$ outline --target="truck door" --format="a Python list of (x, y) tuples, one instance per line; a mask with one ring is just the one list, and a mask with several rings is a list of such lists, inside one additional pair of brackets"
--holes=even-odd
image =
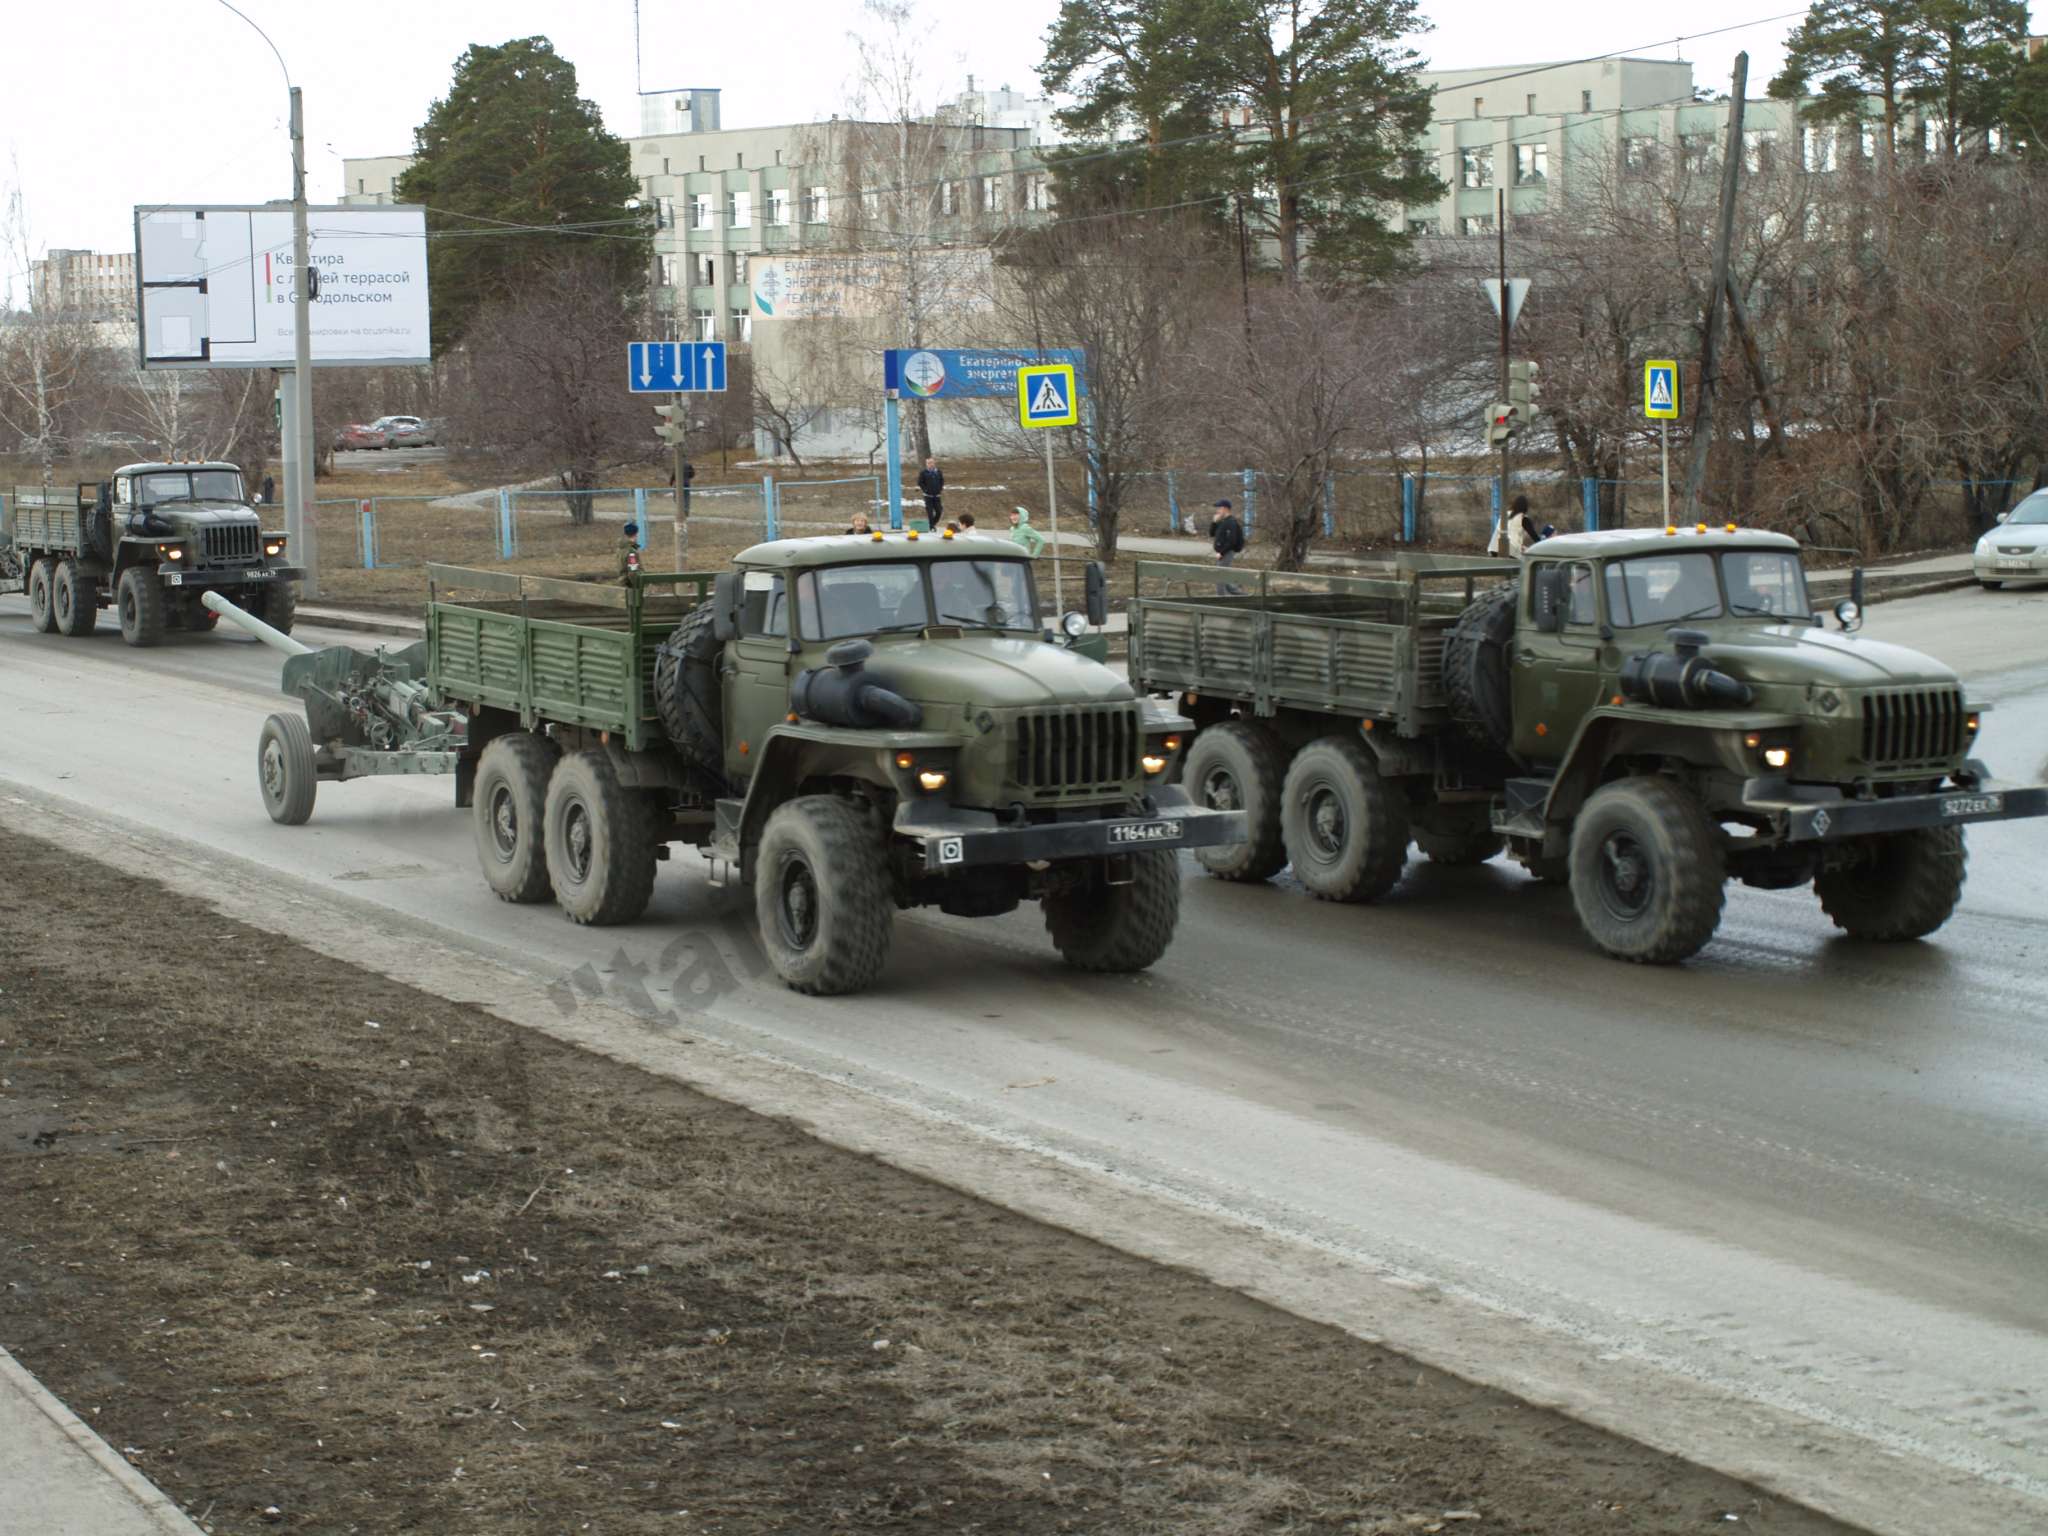
[(753, 757), (738, 753), (738, 744), (744, 742), (757, 751), (760, 738), (787, 714), (791, 661), (788, 645), (788, 607), (784, 579), (780, 574), (749, 570), (743, 574), (742, 608), (722, 688), (728, 777), (739, 781), (751, 776)]
[[(1556, 761), (1566, 752), (1582, 720), (1601, 698), (1603, 642), (1600, 633), (1597, 588), (1593, 566), (1585, 562), (1531, 561), (1522, 586), (1512, 653), (1515, 753), (1533, 761)], [(1561, 626), (1549, 633), (1538, 628), (1534, 605), (1541, 571), (1562, 573)]]

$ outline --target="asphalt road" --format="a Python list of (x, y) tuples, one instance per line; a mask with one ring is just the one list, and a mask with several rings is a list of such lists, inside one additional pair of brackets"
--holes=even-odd
[[(693, 974), (697, 1033), (1008, 1148), (1053, 1158), (1103, 1188), (1234, 1217), (1434, 1303), (1474, 1358), (1505, 1360), (1526, 1345), (1587, 1374), (1627, 1369), (1604, 1417), (1656, 1439), (1688, 1400), (1724, 1401), (1778, 1457), (1851, 1494), (1835, 1506), (1882, 1528), (1923, 1531), (2048, 1525), (2048, 825), (1973, 828), (1965, 908), (1931, 943), (1871, 948), (1836, 939), (1809, 892), (1732, 891), (1720, 937), (1687, 967), (1644, 971), (1598, 957), (1578, 934), (1567, 898), (1502, 865), (1453, 872), (1418, 863), (1395, 896), (1367, 910), (1317, 904), (1288, 882), (1243, 889), (1189, 874), (1180, 937), (1166, 961), (1144, 979), (1084, 979), (1057, 964), (1032, 909), (980, 924), (908, 914), (881, 987), (863, 998), (816, 1003), (747, 976), (743, 954)], [(274, 655), (239, 637), (180, 637), (156, 652), (34, 635), (12, 598), (0, 602), (0, 778), (82, 810), (110, 814), (407, 917), (544, 984), (565, 979), (651, 1013), (666, 1007), (679, 932), (737, 932), (742, 898), (707, 886), (695, 855), (678, 848), (643, 925), (600, 934), (493, 900), (475, 874), (469, 824), (443, 779), (326, 785), (309, 827), (281, 829), (264, 817), (253, 779), (256, 731), (276, 701)], [(1963, 670), (1988, 715), (1983, 753), (2005, 779), (2048, 773), (2048, 593), (1969, 590), (1875, 608), (1869, 632), (1933, 650)], [(1939, 1489), (1909, 1509), (1884, 1489)], [(307, 629), (309, 643), (365, 643)]]

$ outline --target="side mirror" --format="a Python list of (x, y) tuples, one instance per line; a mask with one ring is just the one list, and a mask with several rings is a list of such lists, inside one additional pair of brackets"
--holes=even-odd
[(1108, 608), (1105, 571), (1100, 562), (1091, 561), (1086, 565), (1084, 611), (1090, 625), (1099, 628), (1106, 624), (1108, 616)]
[(2010, 517), (2010, 512), (1999, 512), (1996, 517), (1996, 522), (2003, 525)]
[(743, 594), (741, 573), (736, 571), (721, 572), (715, 577), (712, 597), (713, 611), (713, 637), (721, 643), (729, 642), (737, 635)]
[(1564, 628), (1565, 567), (1551, 562), (1536, 567), (1532, 575), (1532, 614), (1537, 630), (1543, 633), (1558, 633)]

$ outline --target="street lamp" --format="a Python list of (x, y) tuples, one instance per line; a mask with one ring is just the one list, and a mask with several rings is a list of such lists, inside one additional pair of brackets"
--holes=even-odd
[(310, 329), (312, 285), (301, 93), (273, 40), (248, 16), (227, 0), (218, 2), (257, 32), (276, 58), (288, 89), (293, 168), (292, 202), (294, 263), (294, 362), (285, 396), (285, 427), (282, 437), (287, 543), (305, 571), (301, 586), (305, 596), (318, 596), (317, 524), (313, 514), (313, 426)]

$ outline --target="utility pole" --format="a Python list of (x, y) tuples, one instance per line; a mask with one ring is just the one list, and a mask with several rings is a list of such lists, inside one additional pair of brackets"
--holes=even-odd
[(1242, 312), (1247, 351), (1251, 349), (1252, 335), (1252, 323), (1249, 293), (1249, 252), (1247, 228), (1243, 202), (1243, 195), (1240, 191), (1234, 197), (1237, 229), (1237, 240), (1240, 259), (1241, 293)]
[(293, 398), (296, 410), (289, 424), (296, 451), (288, 481), (286, 514), (287, 548), (304, 570), (301, 591), (307, 597), (319, 596), (319, 569), (314, 482), (314, 440), (310, 316), (313, 288), (308, 219), (301, 89), (293, 85), (290, 89), (290, 128), (293, 162), (292, 212), (295, 274)]
[(1698, 392), (1692, 427), (1692, 440), (1684, 503), (1684, 518), (1689, 523), (1699, 519), (1699, 499), (1711, 441), (1715, 383), (1717, 331), (1729, 281), (1729, 264), (1743, 153), (1743, 126), (1748, 58), (1745, 51), (1735, 56), (1727, 144), (1724, 156), (1721, 202), (1701, 351)]
[[(1499, 291), (1498, 374), (1498, 400), (1507, 403), (1509, 396), (1511, 311), (1505, 253), (1505, 189), (1497, 186), (1497, 212), (1496, 223)], [(1500, 454), (1498, 480), (1500, 550), (1503, 557), (1512, 558), (1513, 546), (1509, 528), (1511, 434), (1503, 434), (1499, 447)]]

